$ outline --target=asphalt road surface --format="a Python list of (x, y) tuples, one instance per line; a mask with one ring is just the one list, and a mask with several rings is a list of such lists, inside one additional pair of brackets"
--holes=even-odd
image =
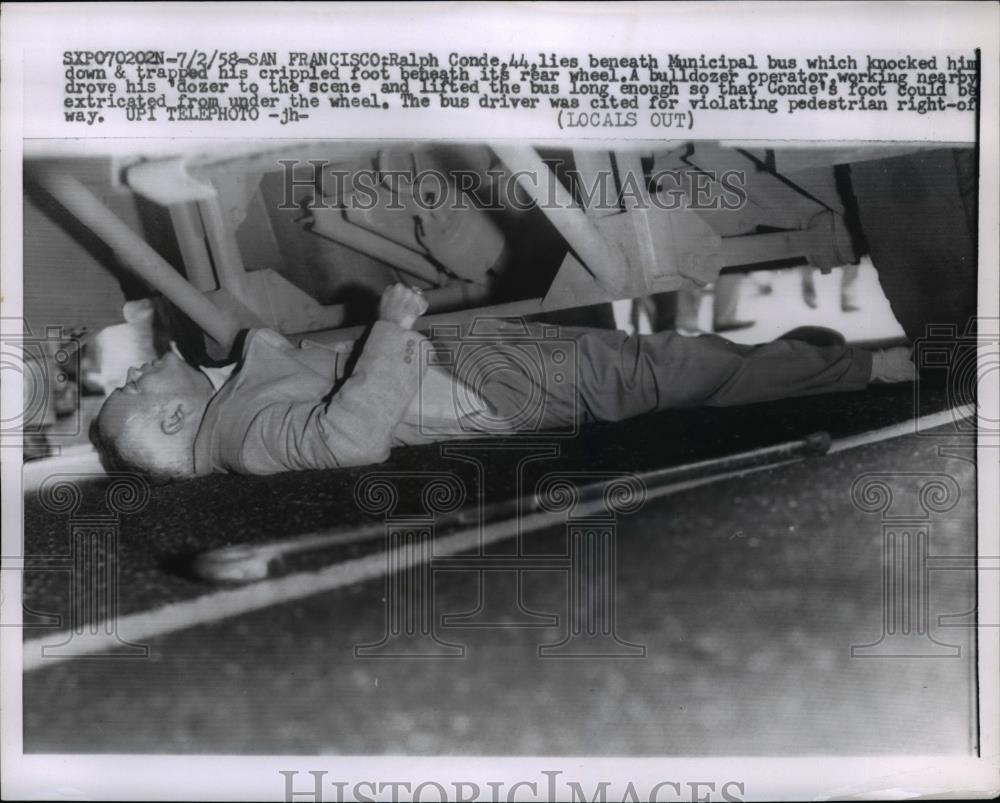
[[(615, 602), (598, 617), (607, 638), (590, 640), (606, 657), (566, 657), (553, 647), (565, 641), (582, 609), (573, 602), (574, 572), (554, 558), (568, 554), (567, 524), (558, 523), (523, 538), (524, 553), (543, 558), (531, 570), (479, 572), (471, 563), (434, 560), (432, 610), (422, 644), (452, 657), (386, 657), (388, 581), (381, 577), (148, 639), (148, 657), (58, 660), (24, 674), (24, 745), (27, 752), (78, 752), (599, 755), (968, 753), (976, 748), (974, 631), (939, 615), (962, 614), (975, 608), (972, 571), (933, 572), (930, 587), (931, 631), (908, 645), (909, 657), (852, 656), (852, 647), (879, 642), (883, 632), (883, 518), (851, 498), (852, 483), (865, 474), (889, 474), (895, 504), (920, 511), (918, 474), (942, 474), (962, 492), (949, 509), (928, 518), (931, 555), (972, 556), (975, 550), (975, 467), (963, 458), (940, 454), (939, 445), (970, 441), (947, 426), (929, 436), (911, 435), (659, 498), (614, 521), (618, 557), (595, 603)], [(515, 492), (515, 463), (529, 453), (540, 456), (521, 471), (525, 488), (550, 471), (639, 471), (749, 449), (825, 430), (836, 438), (908, 418), (913, 412), (912, 388), (906, 386), (723, 410), (682, 411), (591, 430), (554, 446), (510, 440), (505, 450), (465, 449), (481, 463), (440, 456), (436, 447), (398, 452), (380, 471), (421, 474), (399, 480), (401, 510), (417, 505), (416, 489), (430, 471), (450, 471), (467, 486), (470, 503), (508, 498)], [(268, 540), (375, 518), (358, 510), (351, 491), (368, 469), (292, 474), (269, 478), (213, 477), (153, 490), (143, 508), (117, 519), (117, 612), (128, 615), (215, 592), (190, 574), (190, 556), (209, 547)], [(26, 501), (26, 555), (66, 556), (71, 524), (105, 511), (104, 482), (89, 482), (74, 512), (54, 513), (33, 496)], [(27, 618), (66, 614), (71, 604), (67, 571), (33, 570), (25, 573)], [(308, 561), (335, 563), (383, 549), (379, 541), (331, 550)], [(921, 399), (924, 412), (948, 405), (943, 388)], [(516, 541), (494, 545), (490, 554), (508, 557)], [(358, 656), (356, 648), (382, 642), (382, 652)], [(48, 631), (26, 627), (28, 640)], [(582, 588), (597, 588), (593, 574)]]

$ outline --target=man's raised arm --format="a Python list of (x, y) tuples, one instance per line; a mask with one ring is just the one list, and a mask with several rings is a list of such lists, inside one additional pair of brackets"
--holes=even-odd
[(421, 374), (420, 343), (425, 337), (411, 330), (415, 320), (427, 309), (427, 302), (419, 292), (397, 283), (386, 290), (380, 300), (379, 317), (368, 336), (353, 371), (329, 401), (272, 404), (260, 411), (253, 420), (242, 450), (240, 469), (249, 473), (265, 474), (286, 470), (366, 465), (384, 461), (390, 453), (393, 430), (403, 417), (418, 390)]

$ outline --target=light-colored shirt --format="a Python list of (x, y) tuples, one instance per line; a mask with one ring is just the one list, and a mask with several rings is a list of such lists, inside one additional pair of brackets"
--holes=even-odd
[(199, 475), (218, 472), (265, 474), (288, 470), (370, 464), (386, 458), (392, 446), (425, 444), (447, 438), (476, 436), (470, 417), (487, 409), (485, 402), (425, 357), (432, 347), (424, 336), (381, 321), (374, 325), (352, 370), (347, 369), (355, 343), (324, 345), (305, 342), (299, 348), (272, 330), (252, 330), (247, 336), (240, 364), (219, 369), (201, 369), (217, 389), (206, 410), (194, 444), (195, 472)]

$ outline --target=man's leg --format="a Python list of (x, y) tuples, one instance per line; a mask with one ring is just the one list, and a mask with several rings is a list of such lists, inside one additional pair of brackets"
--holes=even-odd
[(856, 285), (859, 273), (859, 265), (847, 265), (842, 268), (840, 304), (842, 311), (847, 312), (857, 311), (861, 308)]
[(819, 347), (795, 340), (781, 340), (757, 346), (738, 345), (711, 334), (690, 339), (669, 331), (645, 336), (629, 336), (622, 332), (587, 332), (578, 336), (579, 373), (578, 388), (586, 419), (614, 421), (649, 412), (676, 407), (739, 405), (801, 395), (865, 389), (871, 379), (872, 356), (868, 351), (837, 345)]

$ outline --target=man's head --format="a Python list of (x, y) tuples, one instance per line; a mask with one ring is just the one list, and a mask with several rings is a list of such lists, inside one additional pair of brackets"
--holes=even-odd
[(194, 472), (193, 445), (206, 407), (213, 394), (212, 384), (204, 374), (188, 365), (173, 353), (168, 353), (154, 361), (129, 370), (126, 383), (109, 395), (92, 425), (90, 434), (105, 469), (109, 471), (140, 471), (149, 475), (155, 480), (166, 481), (192, 476)]

